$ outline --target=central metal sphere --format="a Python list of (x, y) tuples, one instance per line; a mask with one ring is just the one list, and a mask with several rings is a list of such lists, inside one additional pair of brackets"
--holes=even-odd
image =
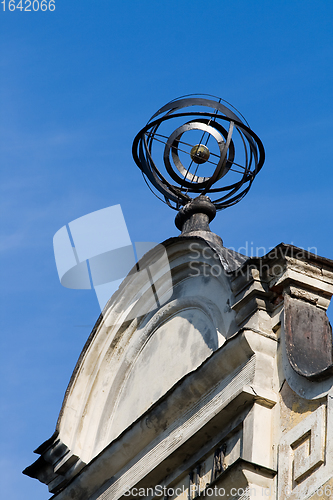
[(210, 152), (208, 148), (204, 145), (202, 144), (198, 144), (194, 146), (193, 146), (190, 152), (190, 156), (193, 162), (197, 164), (202, 164), (206, 162), (209, 158), (210, 156)]

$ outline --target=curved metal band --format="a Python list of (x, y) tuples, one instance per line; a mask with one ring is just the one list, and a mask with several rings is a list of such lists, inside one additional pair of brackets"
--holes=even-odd
[(213, 109), (217, 110), (224, 114), (228, 119), (242, 123), (239, 117), (228, 108), (221, 103), (209, 99), (201, 98), (188, 98), (186, 99), (181, 99), (177, 101), (169, 102), (154, 114), (151, 118), (148, 123), (156, 117), (164, 112), (169, 111), (175, 109), (180, 109), (194, 105), (201, 106), (209, 107)]
[[(191, 130), (200, 130), (209, 134), (214, 137), (218, 145), (220, 152), (220, 159), (217, 165), (216, 169), (220, 169), (221, 165), (221, 159), (223, 152), (225, 142), (222, 136), (214, 127), (195, 121), (191, 121), (176, 129), (169, 137), (164, 150), (164, 161), (168, 172), (173, 179), (177, 182), (179, 182), (184, 185), (184, 181), (190, 183), (194, 183), (198, 186), (209, 181), (210, 177), (201, 177), (193, 175), (184, 167), (179, 158), (178, 153), (178, 142), (184, 133)], [(175, 174), (170, 162), (170, 151), (175, 165), (179, 172), (183, 175), (183, 179)]]
[[(135, 137), (132, 150), (135, 161), (149, 181), (165, 198), (166, 202), (173, 208), (170, 202), (175, 203), (178, 207), (191, 199), (188, 193), (220, 193), (225, 195), (212, 200), (217, 209), (223, 209), (236, 203), (242, 199), (249, 190), (255, 176), (263, 166), (265, 154), (263, 146), (258, 136), (229, 109), (222, 104), (208, 99), (198, 99), (182, 99), (167, 104), (154, 115), (152, 119), (165, 112), (166, 114), (148, 123)], [(201, 130), (213, 136), (219, 145), (220, 157), (212, 177), (202, 177), (192, 174), (186, 170), (179, 157), (179, 142), (183, 134), (191, 130)], [(180, 117), (194, 117), (196, 118), (179, 127), (168, 137), (164, 152), (164, 163), (168, 173), (178, 186), (172, 184), (163, 176), (154, 163), (151, 152), (155, 134), (162, 123), (174, 118)], [(235, 150), (232, 137), (236, 130), (239, 135), (244, 146), (245, 156), (245, 166), (239, 165), (245, 172), (237, 172), (242, 176), (240, 180), (228, 186), (216, 187), (212, 185), (219, 180), (229, 171), (233, 164), (235, 155)], [(212, 108), (225, 114), (225, 117), (219, 114), (206, 112), (174, 112), (180, 109), (191, 105), (200, 105)], [(229, 122), (228, 132), (217, 120)], [(176, 173), (170, 162), (170, 154), (175, 165), (181, 176)], [(243, 185), (243, 190), (239, 192)]]

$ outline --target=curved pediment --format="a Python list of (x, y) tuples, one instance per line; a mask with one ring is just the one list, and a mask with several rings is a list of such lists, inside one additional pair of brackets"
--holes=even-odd
[[(234, 312), (230, 309), (231, 295), (228, 279), (215, 252), (204, 240), (196, 238), (195, 261), (189, 247), (190, 238), (169, 240), (165, 245), (168, 259), (157, 258), (160, 248), (153, 249), (140, 260), (140, 272), (131, 272), (107, 305), (80, 357), (68, 388), (57, 426), (62, 442), (84, 462), (88, 462), (162, 397), (184, 376), (198, 367), (236, 331)], [(154, 269), (153, 287), (150, 281)], [(214, 273), (207, 273), (214, 265)]]

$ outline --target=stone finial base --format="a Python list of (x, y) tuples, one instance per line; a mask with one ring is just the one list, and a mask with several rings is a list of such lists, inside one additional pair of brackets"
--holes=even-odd
[(208, 197), (201, 195), (194, 199), (181, 208), (175, 219), (175, 226), (184, 234), (196, 231), (210, 231), (209, 224), (215, 217), (216, 213), (216, 208)]

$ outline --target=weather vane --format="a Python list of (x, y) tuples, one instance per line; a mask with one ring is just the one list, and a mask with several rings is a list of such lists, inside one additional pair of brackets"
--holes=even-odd
[[(247, 194), (255, 177), (264, 164), (265, 153), (261, 140), (251, 129), (245, 119), (233, 106), (219, 98), (208, 95), (190, 95), (181, 97), (169, 102), (155, 113), (144, 128), (138, 133), (133, 142), (133, 157), (142, 172), (146, 182), (155, 195), (172, 208), (178, 210), (187, 205), (195, 198), (209, 195), (210, 199), (216, 210), (222, 210), (237, 203)], [(162, 194), (163, 200), (156, 192)]]

